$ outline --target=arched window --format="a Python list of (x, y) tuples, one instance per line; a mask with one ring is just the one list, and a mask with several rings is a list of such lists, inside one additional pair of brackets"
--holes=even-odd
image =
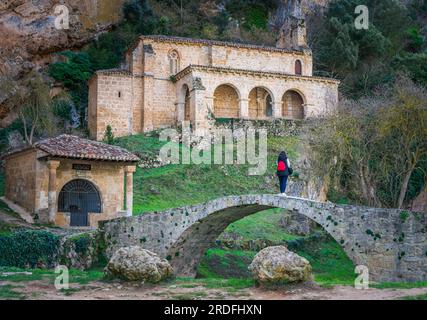
[(101, 198), (99, 193), (93, 183), (83, 179), (77, 179), (69, 182), (64, 186), (60, 192), (58, 202), (58, 212), (70, 212), (70, 226), (88, 226), (88, 213), (101, 213)]
[(174, 50), (169, 53), (170, 75), (174, 75), (178, 73), (180, 68), (179, 63), (179, 55), (177, 51), (175, 50)]
[(302, 64), (300, 60), (296, 60), (295, 63), (295, 74), (298, 75), (302, 75)]
[(235, 88), (229, 85), (224, 84), (217, 87), (214, 93), (214, 113), (216, 118), (239, 118), (239, 96)]
[(250, 91), (249, 96), (249, 119), (264, 119), (269, 118), (273, 116), (273, 99), (271, 95), (265, 88), (261, 87), (256, 87)]
[(293, 90), (288, 90), (284, 95), (282, 99), (283, 108), (282, 110), (282, 114), (284, 118), (291, 119), (304, 119), (305, 115), (304, 114), (304, 100), (302, 96), (297, 92)]

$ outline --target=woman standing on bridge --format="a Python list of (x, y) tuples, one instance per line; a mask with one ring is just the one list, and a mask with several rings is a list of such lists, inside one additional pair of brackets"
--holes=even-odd
[(286, 196), (285, 190), (286, 191), (288, 177), (292, 174), (292, 170), (290, 165), (290, 161), (286, 153), (287, 152), (282, 151), (279, 155), (277, 167), (277, 175), (279, 179), (280, 187), (280, 193), (285, 196)]

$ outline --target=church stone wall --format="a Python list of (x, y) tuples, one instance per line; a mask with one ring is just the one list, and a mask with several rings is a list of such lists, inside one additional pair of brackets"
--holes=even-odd
[[(132, 118), (133, 112), (132, 101), (134, 96), (132, 91), (133, 83), (131, 76), (118, 73), (104, 74), (101, 73), (97, 75), (95, 89), (90, 86), (90, 94), (96, 94), (96, 99), (90, 95), (89, 115), (91, 116), (96, 112), (96, 118), (88, 121), (90, 130), (96, 126), (96, 130), (91, 132), (92, 138), (99, 140), (103, 138), (108, 125), (112, 127), (115, 136), (125, 136), (131, 134), (133, 130)], [(96, 100), (96, 105), (92, 103)]]
[(17, 155), (11, 155), (5, 163), (5, 197), (22, 207), (32, 213), (35, 209), (36, 181), (36, 158), (37, 152), (35, 148)]
[(312, 76), (312, 56), (310, 51), (302, 52), (290, 52), (258, 48), (258, 49), (234, 46), (218, 45), (214, 45), (199, 43), (183, 43), (171, 41), (158, 41), (151, 39), (142, 39), (133, 53), (134, 57), (129, 61), (133, 61), (133, 66), (131, 70), (135, 73), (137, 70), (135, 66), (142, 63), (141, 55), (142, 55), (145, 47), (150, 47), (154, 51), (155, 57), (155, 66), (151, 71), (157, 77), (168, 79), (171, 75), (169, 61), (169, 53), (174, 50), (178, 52), (180, 60), (179, 69), (181, 70), (191, 65), (198, 65), (220, 67), (227, 67), (237, 69), (245, 69), (257, 71), (263, 71), (295, 74), (295, 61), (300, 60), (302, 64), (303, 75)]
[(169, 80), (156, 79), (154, 80), (153, 97), (154, 97), (152, 114), (153, 124), (154, 128), (161, 128), (170, 126), (176, 124), (176, 104), (177, 96), (176, 89), (174, 83)]
[(237, 69), (243, 69), (259, 71), (278, 72), (282, 73), (295, 74), (295, 61), (300, 60), (302, 64), (303, 75), (310, 76), (312, 75), (312, 58), (311, 54), (291, 53), (287, 53), (264, 50), (258, 50), (243, 48), (230, 48), (222, 46), (212, 46), (212, 66), (217, 67), (225, 67)]

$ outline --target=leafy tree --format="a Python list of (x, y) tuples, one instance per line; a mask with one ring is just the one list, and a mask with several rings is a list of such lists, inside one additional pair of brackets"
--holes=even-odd
[(55, 79), (62, 82), (66, 87), (71, 89), (79, 87), (83, 83), (89, 80), (92, 74), (92, 66), (87, 53), (76, 53), (67, 51), (69, 52), (60, 52), (59, 55), (66, 58), (66, 62), (57, 62), (49, 65), (49, 75)]
[[(163, 34), (169, 34), (170, 19), (167, 16), (157, 17), (151, 9), (147, 0), (132, 0), (125, 3), (123, 7), (124, 23), (123, 25), (131, 26), (133, 28), (133, 32), (137, 34), (137, 35), (144, 34), (158, 33)], [(181, 12), (181, 7), (176, 4), (174, 0), (171, 0), (170, 4), (171, 3), (178, 7)]]
[(420, 52), (424, 46), (425, 44), (425, 39), (422, 35), (419, 28), (413, 27), (412, 27), (407, 30), (407, 43), (405, 49), (410, 52), (415, 53)]
[(427, 87), (427, 51), (420, 53), (403, 53), (399, 55), (393, 60), (392, 64), (396, 69), (401, 71), (410, 74), (413, 80)]
[[(396, 70), (392, 68), (391, 63), (400, 53), (404, 52), (406, 40), (409, 36), (407, 31), (411, 26), (411, 20), (407, 8), (398, 1), (392, 0), (377, 1), (373, 0), (333, 0), (329, 6), (320, 29), (320, 34), (313, 48), (315, 65), (316, 69), (342, 79), (342, 85), (343, 93), (352, 98), (359, 98), (364, 95), (371, 94), (377, 86), (393, 79), (396, 75)], [(370, 22), (368, 30), (357, 30), (354, 24), (356, 16), (353, 10), (359, 5), (367, 5), (369, 9), (369, 16)]]
[[(50, 65), (48, 71), (49, 75), (56, 80), (62, 82), (69, 91), (69, 95), (73, 104), (75, 105), (81, 119), (85, 119), (85, 115), (88, 103), (88, 87), (87, 83), (93, 74), (94, 69), (89, 54), (85, 52), (73, 53), (75, 52), (63, 52), (58, 54), (67, 59), (61, 62), (57, 62)], [(64, 108), (70, 112), (70, 104), (65, 105), (61, 104), (55, 109), (60, 115), (64, 116)]]

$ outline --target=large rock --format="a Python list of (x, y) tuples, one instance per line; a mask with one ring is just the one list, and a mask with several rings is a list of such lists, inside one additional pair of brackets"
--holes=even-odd
[(276, 246), (274, 247), (269, 247), (262, 250), (255, 256), (249, 268), (256, 280), (261, 283), (268, 284), (277, 284), (284, 283), (301, 282), (309, 280), (311, 277), (311, 267), (309, 261), (293, 252), (289, 251), (285, 246)]
[(124, 280), (131, 281), (140, 281), (156, 283), (172, 276), (173, 274), (173, 269), (166, 259), (162, 259), (152, 252), (137, 246), (125, 247), (121, 248), (114, 253), (106, 268), (106, 274), (109, 276), (117, 277)]

